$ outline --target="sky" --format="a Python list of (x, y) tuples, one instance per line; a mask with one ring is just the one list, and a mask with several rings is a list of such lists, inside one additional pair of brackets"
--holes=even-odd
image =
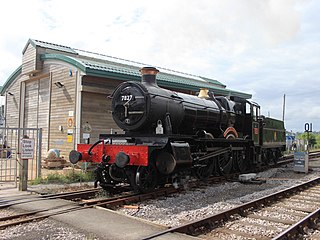
[(252, 94), (252, 100), (259, 104), (263, 115), (279, 119), (283, 118), (283, 105), (285, 98), (285, 126), (288, 131), (303, 132), (305, 123), (312, 123), (314, 131), (320, 131), (320, 103), (318, 95), (320, 89), (320, 1), (316, 0), (148, 0), (92, 0), (88, 1), (80, 0), (12, 0), (1, 3), (0, 26), (0, 85), (3, 85), (10, 75), (22, 63), (22, 51), (29, 38), (95, 52), (139, 62), (152, 66), (161, 67), (218, 80), (231, 89)]

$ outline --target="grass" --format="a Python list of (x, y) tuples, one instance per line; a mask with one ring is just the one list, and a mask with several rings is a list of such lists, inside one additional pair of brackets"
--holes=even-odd
[(94, 176), (93, 172), (86, 172), (88, 173), (80, 172), (71, 172), (67, 174), (65, 174), (53, 173), (49, 174), (45, 177), (40, 177), (35, 179), (30, 182), (31, 185), (43, 184), (58, 183), (67, 184), (81, 182), (85, 182), (94, 180)]

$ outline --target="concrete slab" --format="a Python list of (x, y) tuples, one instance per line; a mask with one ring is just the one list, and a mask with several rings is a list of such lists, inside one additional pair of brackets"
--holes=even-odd
[[(143, 220), (118, 213), (107, 209), (97, 208), (90, 208), (67, 213), (50, 217), (55, 220), (63, 223), (75, 229), (94, 234), (100, 239), (134, 240), (143, 238), (154, 234), (162, 230), (166, 229), (166, 227), (162, 226)], [(59, 207), (64, 208), (68, 208), (72, 206), (77, 206), (77, 204), (66, 200), (58, 199), (53, 199), (49, 200), (41, 200), (34, 202), (21, 203), (10, 208), (19, 211), (33, 211)], [(1, 202), (10, 199), (33, 196), (37, 196), (29, 192), (20, 192), (15, 188), (1, 189)], [(187, 235), (172, 233), (154, 239), (182, 239), (199, 239)]]

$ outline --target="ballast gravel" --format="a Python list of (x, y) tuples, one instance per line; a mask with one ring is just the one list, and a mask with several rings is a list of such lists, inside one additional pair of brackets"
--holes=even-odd
[(93, 234), (81, 233), (76, 230), (67, 227), (62, 223), (50, 219), (46, 219), (41, 221), (28, 223), (7, 228), (4, 230), (0, 230), (0, 240), (6, 240), (10, 239), (17, 240), (87, 240), (98, 240)]
[[(50, 219), (44, 219), (44, 220), (22, 224), (11, 227), (4, 229), (0, 229), (0, 240), (62, 240), (99, 240), (94, 234), (90, 233), (82, 233), (75, 229), (68, 227), (64, 224)], [(0, 218), (11, 216), (18, 214), (19, 212), (14, 211), (6, 209), (0, 209)], [(0, 224), (4, 224), (9, 221), (0, 222)]]
[(178, 194), (162, 199), (151, 200), (139, 205), (137, 209), (132, 209), (122, 208), (118, 210), (119, 212), (154, 222), (155, 223), (172, 227), (176, 226), (195, 220), (209, 216), (236, 206), (273, 193), (314, 178), (318, 176), (319, 172), (314, 171), (313, 173), (307, 175), (303, 174), (299, 174), (292, 171), (292, 166), (272, 169), (259, 174), (260, 178), (272, 179), (260, 184), (245, 184), (238, 182), (228, 182), (207, 187), (202, 189), (187, 191), (183, 194)]

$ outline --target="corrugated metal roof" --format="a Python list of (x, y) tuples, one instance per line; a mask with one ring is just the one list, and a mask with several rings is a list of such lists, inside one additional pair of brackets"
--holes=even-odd
[[(92, 69), (101, 70), (111, 70), (109, 71), (116, 70), (112, 66), (116, 64), (115, 68), (121, 67), (121, 65), (125, 65), (125, 67), (122, 71), (134, 74), (137, 67), (145, 66), (149, 64), (140, 63), (103, 54), (73, 48), (61, 45), (46, 42), (33, 39), (29, 39), (28, 43), (30, 43), (34, 46), (38, 46), (44, 48), (50, 49), (62, 52), (65, 52), (98, 60), (99, 61), (105, 61), (105, 67), (100, 64), (102, 63), (96, 63), (89, 61), (84, 63)], [(156, 66), (160, 71), (160, 72), (169, 74), (171, 76), (175, 76), (182, 77), (186, 79), (191, 79), (201, 81), (208, 81), (218, 86), (225, 87), (225, 85), (216, 80), (203, 77), (181, 72), (168, 69)], [(130, 72), (130, 65), (134, 71)], [(107, 66), (106, 65), (110, 65), (111, 63), (111, 67)]]
[(224, 88), (227, 86), (223, 84), (216, 80), (204, 77), (200, 77), (203, 79), (207, 81), (212, 84), (223, 87)]
[(17, 76), (21, 74), (22, 70), (22, 65), (20, 65), (8, 78), (6, 82), (4, 84), (1, 89), (0, 95), (3, 96), (4, 96), (6, 90), (10, 85), (17, 77)]
[[(251, 98), (251, 95), (237, 91), (232, 90), (224, 88), (227, 87), (216, 80), (205, 78), (193, 78), (192, 75), (185, 74), (185, 76), (172, 74), (166, 72), (162, 72), (160, 67), (160, 71), (157, 75), (157, 79), (159, 86), (173, 87), (178, 88), (180, 87), (187, 90), (197, 91), (201, 88), (207, 88), (212, 90), (215, 94), (228, 95), (242, 97), (247, 99)], [(106, 71), (128, 76), (134, 76), (135, 78), (131, 80), (140, 80), (141, 76), (139, 70), (144, 66), (138, 66), (136, 67), (128, 65), (120, 64), (116, 64), (113, 62), (108, 62), (102, 63), (85, 60), (82, 60), (83, 64), (88, 68), (92, 70)]]
[[(138, 67), (140, 70), (141, 66), (148, 66), (148, 64), (142, 63), (137, 62), (124, 59), (111, 56), (103, 54), (95, 53), (83, 50), (77, 49), (73, 50), (77, 51), (80, 56), (85, 56), (95, 60), (102, 61), (105, 63), (114, 64), (124, 65), (127, 67), (125, 68), (131, 67), (135, 70)], [(172, 76), (172, 75), (200, 81), (205, 81), (210, 80), (210, 81), (218, 86), (225, 87), (225, 85), (220, 82), (216, 80), (202, 77), (191, 74), (173, 70), (157, 66), (153, 66), (160, 70), (161, 73), (166, 73)]]
[[(77, 67), (86, 74), (94, 76), (105, 77), (121, 80), (128, 81), (140, 81), (141, 77), (139, 70), (144, 66), (136, 66), (128, 65), (107, 61), (100, 62), (97, 60), (89, 60), (85, 57), (79, 55), (74, 57), (60, 54), (43, 54), (41, 57), (42, 60), (58, 60), (66, 62)], [(187, 90), (197, 91), (201, 88), (207, 88), (213, 91), (215, 94), (228, 96), (228, 95), (241, 97), (246, 99), (251, 98), (250, 94), (243, 93), (224, 88), (214, 82), (214, 84), (208, 81), (198, 80), (191, 78), (176, 75), (162, 72), (160, 72), (157, 76), (158, 85), (164, 87), (179, 88)]]
[(33, 39), (29, 39), (24, 49), (23, 48), (23, 53), (25, 52), (29, 44), (30, 44), (35, 47), (40, 47), (48, 49), (56, 50), (56, 51), (69, 53), (74, 54), (78, 54), (73, 48), (61, 45), (51, 43), (38, 40)]
[[(56, 53), (48, 53), (40, 55), (42, 60), (54, 60), (63, 61), (76, 67), (88, 75), (93, 76), (107, 77), (109, 78), (127, 81), (131, 80), (136, 81), (140, 81), (140, 74), (139, 70), (144, 67), (149, 65), (114, 57), (102, 54), (90, 52), (61, 45), (46, 42), (33, 39), (29, 39), (23, 51), (23, 54), (29, 45), (30, 44), (35, 47), (39, 47), (56, 51)], [(179, 88), (187, 90), (197, 91), (201, 88), (207, 88), (212, 90), (215, 94), (224, 95), (228, 95), (242, 97), (247, 99), (251, 98), (252, 95), (228, 89), (227, 90), (225, 85), (218, 81), (213, 79), (198, 76), (155, 66), (161, 71), (157, 76), (159, 86), (173, 88)], [(21, 74), (21, 65), (15, 73), (10, 76), (2, 89), (1, 93), (3, 93), (8, 85), (20, 70)]]

